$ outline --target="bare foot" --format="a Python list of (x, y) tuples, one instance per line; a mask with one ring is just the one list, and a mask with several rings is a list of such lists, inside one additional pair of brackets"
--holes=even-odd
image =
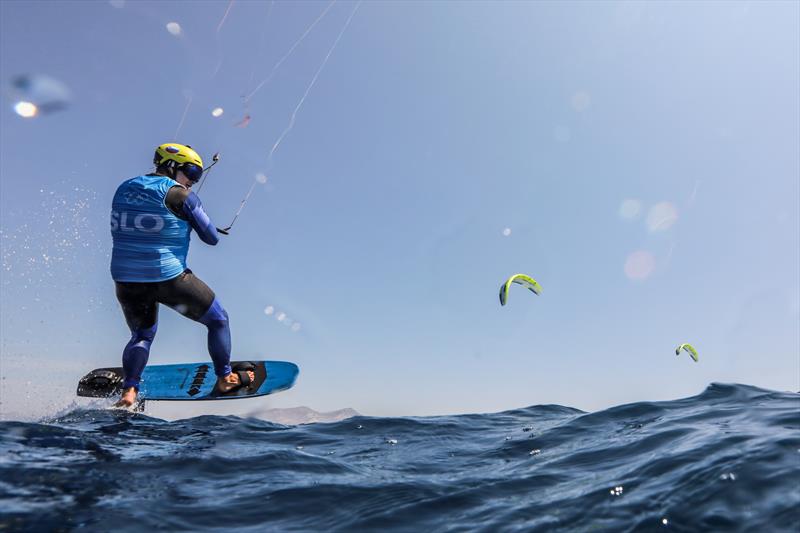
[[(218, 377), (217, 386), (219, 391), (224, 393), (229, 391), (236, 387), (240, 382), (238, 374), (232, 372), (224, 377)], [(251, 382), (255, 380), (255, 375), (253, 371), (248, 370), (247, 373), (250, 378)]]
[(114, 407), (130, 408), (132, 406), (136, 403), (137, 395), (138, 393), (134, 387), (129, 387), (123, 391), (119, 401), (114, 404)]

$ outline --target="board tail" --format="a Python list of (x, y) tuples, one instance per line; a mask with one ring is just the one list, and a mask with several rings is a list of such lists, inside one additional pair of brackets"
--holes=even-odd
[(123, 380), (121, 368), (102, 368), (93, 370), (84, 376), (79, 382), (77, 390), (77, 396), (104, 398), (122, 393)]

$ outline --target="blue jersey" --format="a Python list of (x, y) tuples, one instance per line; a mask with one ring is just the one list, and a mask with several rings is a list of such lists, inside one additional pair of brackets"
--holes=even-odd
[(168, 190), (178, 184), (173, 180), (164, 176), (148, 175), (133, 178), (122, 183), (118, 188), (113, 199), (111, 217), (111, 231), (113, 242), (111, 265), (112, 279), (121, 282), (157, 282), (172, 279), (186, 270), (186, 261), (190, 240), (191, 224), (179, 218), (166, 207), (165, 200)]

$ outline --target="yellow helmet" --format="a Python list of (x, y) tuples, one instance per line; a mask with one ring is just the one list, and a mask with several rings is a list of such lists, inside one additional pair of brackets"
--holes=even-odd
[(202, 175), (203, 167), (203, 162), (201, 158), (191, 146), (174, 143), (166, 143), (157, 147), (154, 156), (154, 163), (157, 167), (166, 167), (173, 170), (173, 179), (175, 170), (182, 170), (191, 181), (198, 181)]

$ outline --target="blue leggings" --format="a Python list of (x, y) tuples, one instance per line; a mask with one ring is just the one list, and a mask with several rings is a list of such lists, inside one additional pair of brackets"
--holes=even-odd
[[(231, 338), (228, 315), (218, 300), (214, 299), (211, 306), (205, 314), (197, 320), (208, 327), (208, 350), (213, 362), (216, 376), (223, 377), (231, 373), (230, 359), (231, 347)], [(141, 375), (148, 361), (150, 349), (157, 330), (157, 322), (152, 327), (133, 330), (131, 338), (123, 352), (123, 366), (125, 378), (123, 385), (124, 388), (134, 387), (138, 392)]]
[(134, 387), (138, 390), (142, 373), (148, 361), (150, 349), (157, 330), (159, 304), (167, 305), (188, 318), (204, 324), (208, 329), (208, 349), (214, 364), (216, 375), (222, 377), (230, 374), (231, 337), (228, 314), (216, 298), (212, 290), (188, 269), (177, 277), (163, 282), (151, 283), (116, 283), (116, 293), (132, 335), (123, 352), (124, 388)]

